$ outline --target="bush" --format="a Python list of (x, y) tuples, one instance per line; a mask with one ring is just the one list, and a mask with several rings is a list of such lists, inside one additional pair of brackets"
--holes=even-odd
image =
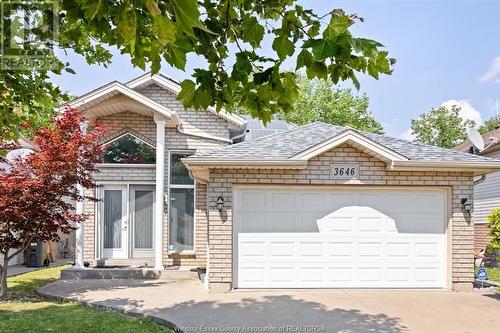
[(500, 251), (500, 208), (496, 208), (491, 211), (490, 215), (486, 217), (486, 218), (489, 223), (490, 235), (492, 238), (490, 242), (490, 246), (491, 250), (496, 251)]

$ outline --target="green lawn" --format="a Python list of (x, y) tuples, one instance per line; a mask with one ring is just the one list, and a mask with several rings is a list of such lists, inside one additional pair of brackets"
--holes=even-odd
[(69, 266), (60, 266), (35, 271), (8, 278), (8, 284), (10, 299), (6, 301), (0, 301), (0, 332), (4, 333), (19, 332), (70, 332), (87, 333), (99, 332), (112, 333), (135, 332), (139, 333), (156, 332), (171, 333), (172, 331), (148, 319), (132, 317), (109, 311), (87, 307), (74, 302), (60, 302), (42, 298), (36, 296), (36, 289), (59, 278), (59, 271)]
[(61, 270), (70, 267), (70, 265), (60, 266), (52, 267), (41, 269), (27, 273), (14, 276), (8, 278), (8, 289), (10, 294), (15, 296), (28, 295), (34, 295), (39, 287), (59, 279)]

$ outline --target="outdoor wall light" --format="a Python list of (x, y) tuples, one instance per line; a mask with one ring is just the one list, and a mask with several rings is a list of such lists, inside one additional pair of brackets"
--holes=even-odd
[(220, 211), (222, 211), (224, 207), (224, 200), (222, 196), (219, 196), (216, 203), (217, 205), (217, 209)]
[(466, 212), (470, 212), (472, 209), (473, 204), (471, 200), (467, 198), (462, 198), (461, 201), (462, 204), (464, 209)]

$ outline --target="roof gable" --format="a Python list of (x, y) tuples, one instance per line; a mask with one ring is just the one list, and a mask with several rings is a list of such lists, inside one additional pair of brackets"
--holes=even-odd
[[(128, 82), (126, 84), (129, 88), (134, 89), (142, 88), (154, 83), (165, 89), (169, 90), (176, 95), (181, 91), (181, 87), (179, 82), (171, 78), (164, 74), (160, 73), (153, 75), (149, 72), (147, 72), (139, 77)], [(245, 119), (234, 114), (229, 113), (224, 110), (217, 112), (215, 108), (210, 107), (206, 110), (216, 115), (237, 126), (243, 126), (245, 123)]]
[(408, 160), (408, 158), (399, 153), (376, 142), (351, 129), (346, 129), (346, 130), (295, 155), (289, 158), (294, 159), (306, 159), (308, 160), (340, 145), (345, 143), (349, 143), (357, 148), (383, 160), (387, 162)]
[[(114, 81), (106, 85), (96, 89), (73, 100), (67, 103), (67, 106), (80, 109), (83, 112), (99, 104), (116, 97), (117, 95), (121, 95), (128, 99), (145, 107), (153, 113), (166, 118), (170, 120), (175, 126), (180, 125), (180, 120), (175, 112), (159, 103), (116, 81)], [(123, 99), (119, 99), (118, 103), (124, 103)], [(60, 109), (64, 110), (64, 106)]]

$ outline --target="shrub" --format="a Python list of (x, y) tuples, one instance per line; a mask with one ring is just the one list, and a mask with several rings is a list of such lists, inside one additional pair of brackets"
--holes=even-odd
[(496, 208), (491, 211), (491, 213), (486, 218), (489, 223), (490, 235), (492, 238), (490, 242), (490, 246), (491, 250), (496, 251), (500, 251), (500, 208)]

